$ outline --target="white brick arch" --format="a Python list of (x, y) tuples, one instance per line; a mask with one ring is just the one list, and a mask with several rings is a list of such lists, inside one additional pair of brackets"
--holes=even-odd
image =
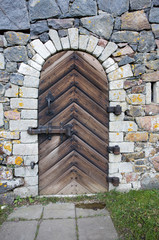
[[(128, 64), (121, 67), (110, 57), (119, 48), (114, 42), (108, 42), (106, 46), (104, 47), (99, 44), (100, 39), (91, 35), (85, 35), (79, 34), (78, 28), (70, 28), (68, 31), (68, 36), (60, 38), (56, 30), (51, 29), (49, 32), (50, 40), (44, 44), (38, 39), (31, 41), (30, 45), (34, 49), (35, 53), (33, 57), (26, 63), (21, 63), (18, 72), (24, 75), (24, 87), (21, 87), (21, 98), (18, 98), (11, 103), (13, 108), (21, 109), (21, 116), (25, 118), (24, 122), (18, 123), (16, 125), (19, 126), (19, 131), (26, 131), (28, 127), (37, 127), (38, 105), (38, 94), (36, 90), (39, 88), (40, 74), (42, 67), (46, 60), (53, 55), (61, 51), (70, 50), (84, 51), (95, 57), (102, 65), (108, 77), (110, 93), (109, 94), (110, 105), (113, 106), (119, 104), (123, 107), (123, 112), (127, 109), (125, 99), (126, 95), (123, 87), (124, 79), (133, 76), (130, 65)], [(15, 144), (13, 151), (13, 155), (22, 155), (24, 162), (26, 168), (24, 172), (24, 179), (27, 183), (27, 187), (18, 188), (14, 190), (15, 194), (28, 196), (32, 195), (34, 196), (38, 195), (38, 183), (36, 175), (38, 171), (38, 164), (32, 173), (26, 169), (30, 169), (30, 161), (38, 162), (38, 145), (37, 138), (34, 136), (27, 137), (23, 132), (22, 137), (26, 139), (26, 143), (19, 144)], [(134, 143), (123, 142), (123, 131), (137, 131), (137, 126), (134, 122), (128, 121), (124, 122), (124, 112), (119, 116), (115, 116), (114, 114), (110, 114), (109, 137), (109, 145), (119, 145), (121, 148), (121, 152), (134, 152)], [(127, 163), (123, 166), (121, 162), (121, 155), (117, 155), (109, 154), (109, 175), (119, 177), (122, 181), (122, 172), (132, 171), (132, 167), (131, 163)], [(30, 97), (26, 100), (24, 97), (28, 90), (29, 87)], [(37, 183), (32, 186), (32, 181), (28, 181), (28, 176), (33, 177), (33, 182)], [(16, 131), (15, 120), (14, 122), (11, 122), (11, 127)], [(125, 186), (125, 188), (131, 189), (131, 185), (129, 186)], [(112, 185), (110, 183), (110, 189), (113, 189)], [(22, 152), (25, 148), (25, 154)], [(118, 188), (120, 189), (120, 184)]]

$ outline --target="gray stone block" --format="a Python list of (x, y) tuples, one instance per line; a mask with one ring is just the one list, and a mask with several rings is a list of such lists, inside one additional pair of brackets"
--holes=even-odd
[(8, 46), (21, 45), (26, 45), (28, 42), (30, 38), (30, 35), (29, 34), (25, 34), (20, 32), (9, 31), (5, 33), (5, 36)]
[(66, 12), (67, 14), (69, 10), (69, 4), (70, 0), (57, 0), (57, 3), (60, 9), (65, 16)]
[(135, 45), (138, 41), (139, 34), (138, 32), (128, 31), (117, 31), (119, 32), (115, 32), (112, 34), (111, 41), (119, 43), (121, 42), (122, 44), (123, 42), (130, 43), (135, 43)]
[(38, 35), (44, 32), (47, 32), (49, 29), (47, 23), (47, 21), (45, 20), (41, 20), (43, 21), (39, 21), (33, 24), (31, 24), (31, 28), (30, 29), (31, 33), (31, 37), (34, 36)]
[(14, 199), (14, 195), (11, 191), (10, 193), (0, 194), (0, 205), (7, 204), (11, 205), (12, 203), (13, 205)]
[(104, 216), (102, 217), (96, 217), (88, 218), (78, 219), (79, 240), (93, 239), (94, 240), (104, 240), (102, 239), (110, 240), (114, 240), (118, 239), (118, 236), (111, 219), (110, 216)]
[(15, 219), (22, 219), (31, 220), (40, 219), (42, 213), (43, 207), (42, 205), (33, 205), (31, 206), (25, 206), (18, 208), (12, 213), (8, 216), (8, 220)]
[(4, 240), (16, 240), (20, 239), (27, 240), (33, 240), (35, 237), (37, 225), (38, 222), (36, 221), (30, 221), (32, 222), (25, 221), (22, 221), (18, 222), (7, 222), (3, 223), (3, 224), (0, 231), (0, 238)]
[(157, 0), (153, 0), (153, 6), (159, 6), (159, 1)]
[(155, 40), (154, 38), (154, 34), (153, 36), (152, 32), (148, 31), (150, 32), (146, 31), (142, 31), (140, 34), (140, 38), (138, 47), (138, 51), (141, 52), (149, 52), (154, 50), (156, 46)]
[(150, 11), (149, 20), (151, 23), (159, 23), (159, 8), (152, 8)]
[(129, 0), (120, 0), (120, 4), (118, 0), (97, 0), (99, 7), (99, 9), (112, 14), (115, 15), (120, 15), (125, 12), (128, 11), (129, 7)]
[(121, 66), (131, 63), (135, 61), (134, 58), (132, 58), (128, 56), (124, 56), (118, 64), (120, 66)]
[(107, 13), (104, 13), (98, 16), (93, 17), (89, 17), (81, 19), (81, 23), (83, 27), (96, 34), (106, 39), (109, 39), (112, 33), (113, 27), (114, 19), (111, 15)]
[(130, 9), (133, 10), (139, 10), (145, 8), (151, 7), (151, 0), (130, 0)]
[(95, 0), (91, 0), (87, 1), (83, 0), (75, 0), (70, 8), (70, 11), (69, 12), (71, 17), (88, 16), (92, 16), (97, 15), (97, 5)]
[(52, 17), (57, 17), (61, 15), (61, 12), (55, 0), (43, 0), (39, 1), (35, 0), (30, 0), (29, 3), (29, 9), (31, 21), (39, 19), (46, 19)]
[(10, 75), (10, 82), (17, 85), (21, 85), (19, 86), (23, 85), (24, 77), (23, 75), (16, 73), (14, 73)]
[(151, 176), (148, 174), (144, 176), (141, 181), (141, 188), (144, 189), (159, 189), (159, 186), (158, 175), (154, 176)]
[(75, 208), (74, 204), (69, 203), (65, 204), (60, 203), (54, 204), (50, 203), (50, 204), (44, 207), (44, 212), (43, 217), (44, 219), (53, 218), (75, 218)]
[(9, 74), (5, 71), (0, 70), (0, 82), (1, 82), (5, 83), (9, 81)]
[(46, 32), (42, 33), (40, 36), (40, 40), (43, 42), (41, 43), (46, 43), (49, 39), (49, 34)]
[(17, 71), (17, 63), (15, 62), (7, 62), (6, 67), (7, 72), (8, 72), (12, 73)]
[(22, 30), (29, 29), (30, 25), (29, 20), (28, 13), (26, 5), (26, 1), (24, 0), (18, 1), (20, 0), (3, 0), (1, 1), (0, 18), (0, 30)]
[(48, 19), (48, 23), (49, 27), (50, 27), (57, 30), (65, 28), (71, 28), (73, 27), (74, 19)]
[(39, 231), (37, 238), (37, 240), (45, 240), (43, 239), (52, 240), (54, 239), (59, 240), (76, 240), (76, 228), (75, 219), (58, 219), (54, 220), (43, 220), (40, 226)]
[(7, 48), (4, 52), (5, 57), (8, 61), (17, 62), (26, 62), (28, 58), (27, 57), (27, 52), (25, 47), (23, 46), (14, 46), (16, 47), (11, 47)]

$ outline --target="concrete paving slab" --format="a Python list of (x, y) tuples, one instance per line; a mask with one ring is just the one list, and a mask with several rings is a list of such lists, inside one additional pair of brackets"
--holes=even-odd
[(44, 207), (44, 209), (43, 218), (45, 219), (62, 218), (64, 219), (69, 218), (75, 218), (75, 208), (74, 204), (70, 203), (57, 203), (55, 204), (51, 203)]
[(42, 205), (34, 205), (30, 206), (26, 206), (18, 208), (12, 213), (9, 215), (7, 220), (16, 219), (24, 219), (31, 220), (38, 219), (40, 218), (42, 213), (43, 207)]
[(76, 240), (76, 226), (75, 219), (57, 219), (53, 220), (43, 220), (40, 226), (39, 231), (37, 238), (37, 240), (46, 240), (44, 239), (51, 240)]
[(77, 220), (78, 224), (79, 236), (79, 240), (117, 240), (118, 238), (118, 236), (111, 219), (110, 216), (101, 216), (99, 217), (93, 217), (85, 218), (81, 218)]
[(11, 222), (7, 222), (3, 223), (2, 227), (0, 229), (0, 240), (34, 240), (36, 232), (38, 222), (33, 220), (34, 221), (27, 221)]
[(105, 209), (98, 209), (96, 210), (90, 209), (76, 208), (76, 214), (77, 218), (82, 217), (96, 216), (101, 215), (99, 216), (109, 215), (109, 212)]

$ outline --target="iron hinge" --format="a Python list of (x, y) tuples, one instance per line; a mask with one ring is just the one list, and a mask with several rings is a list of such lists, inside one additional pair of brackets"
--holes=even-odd
[(107, 182), (109, 182), (113, 184), (113, 186), (117, 186), (115, 187), (119, 186), (119, 184), (120, 182), (118, 177), (107, 177)]
[(113, 146), (108, 146), (108, 151), (109, 153), (113, 153), (115, 155), (119, 155), (120, 153), (120, 147), (117, 145)]
[(107, 112), (109, 113), (113, 113), (118, 116), (119, 115), (122, 113), (122, 107), (119, 105), (118, 105), (111, 107), (107, 107)]

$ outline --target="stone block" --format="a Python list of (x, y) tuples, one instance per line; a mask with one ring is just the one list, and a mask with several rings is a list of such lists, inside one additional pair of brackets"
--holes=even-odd
[(5, 65), (4, 54), (2, 53), (0, 53), (0, 68), (1, 70), (5, 69)]
[(133, 154), (134, 150), (134, 142), (114, 142), (116, 143), (111, 142), (110, 145), (111, 146), (113, 146), (118, 145), (120, 148), (120, 152), (123, 153), (127, 153), (132, 152)]
[(4, 124), (4, 118), (3, 105), (4, 104), (0, 103), (0, 113), (1, 111), (0, 118), (0, 126), (1, 128)]
[[(131, 92), (132, 93), (136, 93), (134, 94), (139, 93), (145, 93), (145, 86), (143, 85), (138, 85), (140, 86), (136, 86), (132, 87)], [(151, 95), (151, 94), (150, 93), (150, 95)]]
[(145, 103), (145, 95), (141, 94), (130, 94), (126, 97), (126, 101), (130, 104), (135, 105), (144, 105)]
[(72, 49), (78, 49), (79, 44), (78, 41), (78, 29), (76, 28), (71, 28), (69, 29), (68, 30), (68, 34), (70, 42), (71, 48)]
[(10, 73), (16, 72), (17, 70), (17, 63), (15, 62), (7, 62), (6, 65), (6, 71)]
[(155, 103), (159, 103), (159, 85), (157, 81), (155, 84), (154, 82), (153, 89), (153, 100)]
[(124, 66), (119, 68), (116, 70), (108, 74), (108, 77), (110, 81), (117, 80), (129, 77), (132, 77), (133, 75), (131, 68), (129, 64), (128, 64)]
[(67, 28), (65, 29), (71, 28), (73, 27), (74, 19), (72, 18), (68, 19), (48, 19), (48, 26), (56, 30), (63, 29)]
[(141, 79), (146, 82), (155, 82), (159, 81), (159, 71), (155, 71), (155, 72), (146, 73), (141, 76)]
[(12, 139), (16, 140), (14, 139), (19, 139), (19, 132), (14, 132), (6, 131), (2, 130), (1, 132), (0, 130), (0, 138), (8, 139), (8, 140)]
[(159, 175), (157, 174), (150, 174), (146, 173), (146, 175), (145, 173), (141, 180), (141, 188), (144, 189), (159, 189)]
[(120, 57), (121, 56), (133, 54), (134, 52), (132, 48), (129, 46), (127, 45), (123, 48), (122, 48), (114, 53), (113, 54), (114, 57)]
[(127, 183), (134, 182), (138, 180), (139, 176), (137, 173), (126, 173), (125, 175), (126, 181)]
[(12, 205), (14, 201), (14, 195), (11, 191), (10, 193), (0, 194), (0, 205), (4, 205), (9, 204), (7, 205)]
[(158, 70), (159, 68), (159, 59), (155, 60), (153, 60), (146, 63), (146, 67), (152, 70)]
[(41, 71), (41, 67), (42, 69), (41, 65), (40, 65), (36, 62), (32, 60), (29, 60), (28, 62), (28, 66), (29, 65), (39, 71)]
[(135, 133), (128, 133), (126, 134), (125, 139), (126, 141), (139, 142), (147, 142), (148, 140), (148, 133), (146, 132), (139, 132)]
[(24, 30), (29, 29), (30, 26), (28, 13), (27, 9), (26, 2), (25, 0), (20, 0), (22, 1), (17, 0), (11, 1), (13, 0), (7, 0), (9, 1), (5, 1), (1, 2), (0, 19), (0, 30)]
[(21, 138), (20, 139), (21, 143), (34, 143), (38, 141), (38, 136), (36, 135), (29, 135), (26, 130), (25, 132), (21, 132)]
[(151, 159), (152, 162), (155, 170), (157, 171), (155, 172), (159, 172), (159, 155), (157, 156), (155, 156), (152, 158)]
[(109, 174), (118, 173), (119, 171), (119, 163), (117, 162), (118, 163), (114, 162), (110, 162), (109, 165)]
[(31, 37), (34, 37), (40, 35), (40, 34), (48, 31), (49, 29), (47, 23), (47, 21), (46, 20), (42, 20), (31, 24), (30, 33), (31, 33)]
[(117, 163), (121, 162), (121, 154), (117, 155), (111, 154), (109, 154), (109, 162), (112, 163)]
[(28, 186), (34, 186), (38, 185), (38, 176), (33, 176), (35, 177), (25, 177), (24, 181), (25, 179), (25, 185)]
[(50, 40), (48, 41), (44, 44), (48, 51), (52, 54), (56, 53), (56, 49), (52, 41)]
[(98, 42), (98, 46), (100, 46), (104, 48), (105, 48), (108, 43), (108, 41), (104, 39), (100, 38)]
[(146, 83), (146, 104), (150, 104), (151, 102), (152, 97), (151, 94), (152, 94), (151, 87), (151, 83)]
[(132, 121), (118, 121), (116, 122), (110, 122), (109, 126), (110, 132), (116, 132), (117, 128), (118, 130), (118, 132), (128, 132), (135, 131), (133, 132), (137, 131), (138, 128), (136, 123)]
[(123, 89), (124, 85), (124, 80), (117, 80), (115, 81), (111, 81), (109, 84), (109, 88), (110, 90), (114, 90)]
[(150, 10), (149, 21), (152, 23), (159, 23), (159, 8), (153, 7), (155, 8), (153, 8)]
[(6, 49), (4, 51), (5, 59), (6, 57), (7, 61), (16, 62), (26, 62), (28, 59), (27, 54), (26, 47), (22, 46), (16, 46), (14, 47), (9, 47)]
[(109, 92), (109, 101), (116, 101), (114, 102), (119, 101), (125, 101), (125, 98), (126, 94), (124, 90), (113, 90)]
[(100, 56), (104, 49), (104, 47), (97, 45), (94, 50), (93, 53), (93, 55), (97, 58)]
[(118, 47), (115, 43), (111, 42), (110, 41), (107, 45), (99, 58), (100, 61), (105, 61), (109, 56), (110, 58), (110, 55), (114, 52), (115, 52)]
[(149, 142), (153, 143), (157, 143), (159, 140), (159, 134), (155, 134), (151, 133), (150, 134)]
[(109, 119), (111, 122), (114, 121), (123, 121), (124, 120), (124, 116), (125, 116), (123, 112), (121, 114), (117, 116), (113, 113), (110, 113), (109, 115)]
[(11, 98), (10, 105), (12, 109), (16, 109), (17, 108), (22, 109), (20, 108), (25, 109), (37, 109), (38, 107), (38, 103), (37, 99), (33, 99), (19, 98)]
[(119, 2), (116, 0), (97, 0), (97, 1), (99, 5), (99, 9), (112, 14), (116, 16), (128, 11), (129, 7), (129, 1), (127, 0), (122, 0), (120, 1), (120, 8), (119, 5), (118, 6)]
[(152, 26), (152, 32), (154, 33), (155, 37), (155, 38), (159, 38), (159, 24), (154, 24), (150, 25)]
[(10, 180), (5, 181), (7, 180), (2, 180), (1, 183), (2, 184), (0, 189), (0, 193), (4, 193), (8, 191), (10, 191), (17, 187), (24, 185), (24, 180), (21, 178), (18, 178)]
[(37, 177), (38, 171), (38, 167), (39, 166), (35, 165), (34, 169), (30, 169), (32, 168), (30, 166), (26, 167), (19, 167), (14, 169), (14, 174), (16, 177), (20, 176), (18, 177)]
[(113, 26), (114, 20), (113, 16), (108, 13), (103, 13), (97, 16), (92, 17), (88, 17), (80, 19), (81, 23), (82, 26), (91, 32), (92, 32), (98, 36), (103, 37), (105, 39), (109, 40), (113, 30)]
[(139, 36), (139, 33), (138, 32), (130, 31), (119, 31), (115, 32), (112, 34), (111, 41), (118, 43), (126, 43), (133, 44), (137, 44)]
[(8, 84), (7, 88), (8, 87), (6, 91), (5, 92), (5, 97), (18, 97), (18, 86), (17, 85), (9, 84)]
[[(122, 107), (122, 112), (125, 112), (128, 108), (126, 101), (122, 102), (120, 102), (120, 106)], [(114, 106), (119, 105), (119, 102), (110, 102), (110, 106)]]
[(30, 166), (30, 163), (33, 162), (37, 163), (38, 161), (38, 155), (35, 155), (31, 156), (26, 156), (22, 157), (24, 158), (24, 165), (29, 166)]
[(130, 0), (130, 6), (131, 10), (139, 10), (144, 8), (148, 8), (151, 7), (151, 0), (143, 0), (145, 1), (141, 0)]
[(126, 162), (130, 162), (130, 161), (134, 162), (134, 160), (145, 158), (145, 152), (141, 151), (143, 152), (136, 152), (129, 154), (122, 154), (122, 161)]
[(133, 167), (132, 163), (128, 163), (122, 162), (123, 163), (119, 163), (119, 172), (122, 173), (128, 173), (133, 172)]
[(45, 61), (37, 52), (33, 57), (32, 60), (36, 62), (40, 65), (43, 65)]
[(159, 105), (153, 104), (149, 105), (146, 105), (145, 108), (145, 114), (148, 115), (152, 116), (153, 115), (157, 115), (159, 111)]
[(23, 75), (16, 73), (14, 73), (10, 75), (10, 82), (16, 85), (22, 86), (23, 85), (24, 77)]
[(140, 117), (136, 118), (137, 123), (140, 129), (147, 131), (150, 131), (155, 132), (159, 131), (159, 116), (147, 116), (143, 117)]
[(65, 50), (70, 49), (70, 45), (68, 36), (61, 38), (61, 41), (63, 50)]
[(38, 98), (38, 89), (34, 88), (20, 87), (19, 92), (19, 97), (26, 98)]
[(18, 110), (12, 110), (14, 111), (10, 110), (9, 111), (5, 111), (4, 114), (5, 118), (9, 119), (10, 120), (20, 120), (20, 112), (16, 111)]
[(53, 17), (59, 17), (61, 14), (60, 10), (55, 0), (42, 0), (40, 1), (32, 0), (30, 1), (29, 2), (29, 10), (31, 21), (41, 19), (45, 19)]
[(88, 44), (86, 50), (88, 53), (92, 53), (97, 45), (98, 41), (98, 38), (95, 37), (91, 35), (89, 39)]
[(37, 127), (37, 120), (10, 120), (10, 131), (23, 131), (28, 130), (28, 127)]
[(25, 76), (24, 79), (24, 86), (27, 87), (31, 87), (38, 88), (39, 86), (39, 80), (40, 82), (39, 78), (30, 76)]
[(92, 0), (87, 1), (83, 0), (75, 0), (71, 6), (70, 9), (69, 13), (71, 17), (89, 16), (92, 16), (97, 15), (97, 6), (96, 1)]
[(16, 155), (24, 155), (22, 156), (29, 155), (37, 155), (38, 153), (38, 145), (37, 143), (33, 143), (31, 144), (13, 144), (13, 154)]
[(5, 167), (0, 166), (0, 180), (10, 180), (14, 177), (13, 176), (12, 170)]
[(32, 186), (28, 187), (22, 187), (14, 189), (14, 195), (16, 196), (20, 196), (18, 197), (24, 198), (32, 196), (33, 197), (38, 196), (38, 186)]
[(25, 34), (20, 32), (8, 31), (9, 32), (5, 32), (5, 36), (8, 46), (21, 45), (27, 45), (28, 42), (30, 38), (30, 35), (29, 34)]
[(140, 31), (145, 29), (147, 29), (145, 30), (150, 29), (150, 25), (147, 18), (145, 12), (144, 14), (144, 10), (140, 10), (142, 11), (128, 12), (124, 13), (121, 18), (121, 29), (126, 30), (131, 30)]
[(35, 40), (30, 43), (30, 44), (32, 47), (42, 58), (47, 59), (51, 54), (42, 42), (38, 39)]
[(20, 156), (11, 156), (7, 157), (7, 164), (15, 165), (19, 166), (23, 164), (23, 158)]
[(129, 110), (127, 111), (127, 115), (134, 117), (144, 116), (145, 115), (144, 108), (145, 107), (137, 106), (130, 106)]
[(38, 118), (38, 114), (37, 110), (22, 110), (21, 113), (21, 118), (24, 119), (37, 119)]
[(123, 140), (123, 133), (121, 132), (116, 132), (112, 133), (109, 133), (109, 141), (112, 142), (122, 142)]
[(105, 69), (106, 69), (113, 65), (115, 62), (112, 58), (109, 57), (109, 58), (104, 61), (102, 65)]
[(89, 36), (85, 35), (80, 35), (79, 38), (79, 48), (80, 50), (84, 50), (85, 51), (86, 50), (89, 39)]
[(132, 63), (135, 61), (134, 58), (130, 57), (126, 55), (127, 56), (122, 57), (122, 58), (118, 64), (120, 67), (127, 64)]
[(106, 69), (106, 73), (108, 74), (109, 73), (116, 70), (117, 68), (118, 70), (118, 64), (116, 62), (115, 64)]
[(58, 51), (62, 50), (62, 47), (60, 39), (56, 30), (50, 29), (49, 34), (50, 37), (53, 42), (56, 49)]
[(141, 52), (149, 52), (155, 50), (156, 46), (155, 39), (153, 33), (150, 31), (144, 31), (140, 32), (140, 34), (138, 47), (138, 51)]
[(20, 66), (19, 70), (17, 71), (20, 73), (24, 75), (35, 77), (39, 78), (38, 77), (40, 76), (40, 72), (32, 67), (24, 63), (23, 62)]
[(2, 147), (2, 152), (6, 154), (7, 155), (11, 155), (12, 151), (12, 143), (9, 141), (4, 141)]

